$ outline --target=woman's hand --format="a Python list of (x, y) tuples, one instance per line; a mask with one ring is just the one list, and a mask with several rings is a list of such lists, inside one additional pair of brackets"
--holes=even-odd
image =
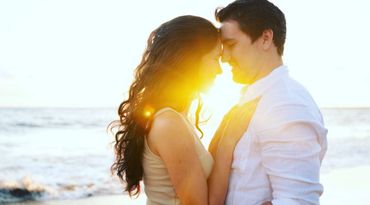
[(208, 150), (212, 155), (214, 158), (217, 151), (219, 143), (220, 140), (223, 135), (226, 128), (231, 118), (236, 112), (238, 108), (237, 104), (236, 106), (232, 107), (229, 111), (223, 118), (212, 139), (209, 145)]
[(209, 147), (209, 150), (213, 156), (215, 161), (213, 169), (211, 174), (208, 180), (209, 196), (209, 205), (222, 205), (225, 201), (232, 161), (233, 154), (235, 146), (240, 139), (244, 134), (248, 127), (250, 121), (256, 109), (259, 99), (259, 98), (240, 106), (234, 106), (224, 118), (219, 127)]

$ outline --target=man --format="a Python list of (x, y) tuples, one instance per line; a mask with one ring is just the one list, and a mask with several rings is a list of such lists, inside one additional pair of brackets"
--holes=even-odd
[(306, 89), (289, 76), (287, 68), (283, 63), (282, 59), (286, 34), (286, 24), (284, 14), (274, 5), (266, 0), (237, 0), (226, 7), (216, 11), (216, 18), (221, 24), (221, 33), (224, 50), (222, 60), (229, 63), (232, 67), (233, 78), (236, 82), (248, 85), (241, 98), (240, 105), (260, 97), (259, 103), (247, 130), (235, 148), (226, 200), (226, 205), (259, 205), (267, 201), (275, 205), (294, 205), (319, 204), (319, 198), (323, 191), (323, 187), (319, 182), (320, 166), (327, 147), (326, 135), (328, 131), (324, 128), (322, 116), (316, 104)]

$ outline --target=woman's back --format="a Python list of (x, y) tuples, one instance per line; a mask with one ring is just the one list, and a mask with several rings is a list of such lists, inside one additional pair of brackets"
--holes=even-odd
[[(144, 186), (145, 192), (147, 196), (147, 205), (175, 205), (180, 204), (179, 198), (177, 196), (167, 168), (163, 160), (156, 154), (151, 150), (148, 144), (148, 140), (145, 140), (145, 145), (143, 157), (144, 181)], [(212, 169), (213, 161), (211, 154), (205, 149), (192, 126), (181, 114), (171, 108), (165, 108), (158, 111), (154, 116), (154, 120), (159, 117), (163, 113), (170, 112), (175, 113), (181, 118), (183, 122), (188, 128), (189, 133), (191, 133), (194, 138), (194, 143), (196, 154), (198, 157), (204, 174), (206, 178), (210, 175)], [(173, 154), (176, 155), (176, 150), (173, 150)]]

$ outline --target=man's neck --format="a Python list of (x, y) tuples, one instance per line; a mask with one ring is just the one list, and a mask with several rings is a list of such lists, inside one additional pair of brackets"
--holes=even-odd
[(255, 78), (254, 78), (252, 83), (253, 83), (265, 77), (271, 73), (274, 70), (280, 66), (283, 65), (283, 61), (281, 56), (276, 56), (278, 57), (268, 59), (263, 62), (259, 67), (260, 72), (257, 74)]

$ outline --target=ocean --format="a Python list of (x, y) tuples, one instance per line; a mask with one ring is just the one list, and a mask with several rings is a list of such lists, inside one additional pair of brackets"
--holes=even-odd
[[(0, 204), (32, 200), (73, 199), (102, 195), (123, 194), (122, 186), (117, 178), (111, 175), (110, 168), (114, 158), (111, 143), (113, 138), (106, 130), (108, 124), (117, 118), (115, 109), (111, 108), (0, 108)], [(328, 136), (329, 148), (322, 165), (322, 173), (327, 173), (336, 169), (370, 165), (370, 108), (356, 108), (348, 109), (326, 108), (322, 110), (326, 126), (329, 131)], [(211, 121), (205, 125), (205, 137), (203, 141), (207, 144), (212, 133), (216, 127), (217, 123)]]

